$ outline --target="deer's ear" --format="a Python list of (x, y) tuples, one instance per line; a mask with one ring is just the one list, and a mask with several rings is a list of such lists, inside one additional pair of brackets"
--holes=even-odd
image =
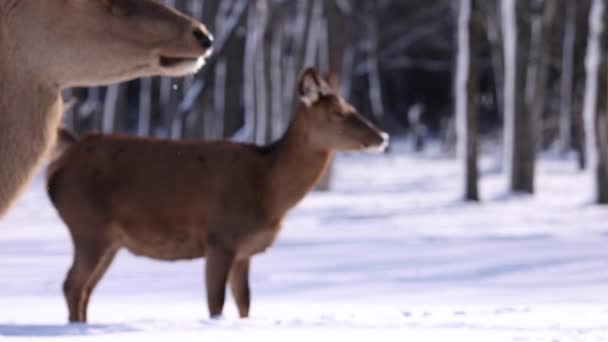
[(320, 94), (320, 76), (317, 70), (312, 68), (308, 68), (302, 72), (299, 82), (298, 89), (299, 95), (302, 102), (309, 106), (318, 101)]
[(312, 68), (307, 68), (301, 74), (299, 83), (298, 88), (300, 98), (302, 102), (309, 106), (313, 104), (319, 100), (321, 96), (328, 95), (332, 92), (328, 84), (321, 77), (319, 73), (316, 69)]

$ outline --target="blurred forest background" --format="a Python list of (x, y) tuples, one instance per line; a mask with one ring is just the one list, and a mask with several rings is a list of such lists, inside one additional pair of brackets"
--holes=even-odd
[(215, 36), (214, 55), (197, 75), (181, 79), (148, 78), (106, 87), (68, 90), (64, 97), (78, 99), (66, 112), (66, 125), (79, 133), (92, 132), (119, 133), (175, 139), (231, 139), (262, 144), (278, 139), (284, 131), (296, 102), (295, 85), (299, 71), (306, 66), (317, 65), (324, 73), (333, 72), (339, 76), (343, 93), (366, 117), (391, 134), (393, 139), (406, 138), (414, 152), (424, 152), (431, 140), (447, 156), (458, 156), (463, 162), (463, 194), (466, 199), (478, 200), (478, 158), (480, 150), (500, 154), (501, 165), (513, 192), (534, 193), (535, 162), (539, 152), (550, 151), (567, 156), (575, 156), (580, 168), (590, 170), (596, 181), (598, 203), (608, 203), (608, 122), (606, 118), (608, 79), (606, 56), (608, 37), (603, 26), (607, 15), (606, 0), (427, 0), (164, 0), (169, 4), (201, 20)]

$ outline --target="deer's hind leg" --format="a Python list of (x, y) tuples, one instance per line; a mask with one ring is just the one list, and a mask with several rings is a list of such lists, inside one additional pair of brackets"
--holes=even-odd
[(225, 293), (228, 276), (234, 257), (234, 253), (218, 246), (209, 245), (206, 255), (206, 262), (205, 273), (207, 292), (208, 307), (211, 318), (215, 318), (221, 315), (222, 313), (225, 300)]
[(63, 289), (68, 308), (70, 322), (81, 322), (83, 323), (87, 321), (87, 309), (90, 296), (93, 290), (111, 263), (118, 250), (118, 246), (111, 243), (106, 239), (86, 239), (90, 243), (85, 243), (81, 240), (74, 239), (74, 248), (75, 250), (73, 263), (64, 282)]
[(234, 260), (230, 271), (230, 275), (229, 279), (233, 296), (238, 308), (239, 314), (241, 318), (245, 318), (249, 317), (250, 301), (249, 272), (250, 264), (250, 257), (245, 259), (240, 259)]

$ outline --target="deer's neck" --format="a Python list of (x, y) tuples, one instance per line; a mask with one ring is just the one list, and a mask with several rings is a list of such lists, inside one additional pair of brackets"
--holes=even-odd
[(47, 151), (54, 141), (61, 116), (61, 104), (60, 89), (36, 78), (32, 73), (25, 70), (20, 70), (18, 60), (14, 55), (14, 51), (5, 39), (0, 41), (0, 217), (31, 178)]
[(276, 148), (270, 173), (269, 195), (272, 212), (281, 217), (290, 209), (296, 205), (315, 186), (328, 164), (331, 157), (332, 152), (315, 148), (310, 144), (307, 118), (303, 110), (298, 110), (288, 130)]

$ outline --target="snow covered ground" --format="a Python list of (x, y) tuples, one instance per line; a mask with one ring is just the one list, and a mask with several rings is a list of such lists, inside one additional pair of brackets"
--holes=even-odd
[(590, 205), (587, 178), (578, 172), (573, 162), (543, 159), (538, 175), (538, 195), (534, 197), (505, 197), (505, 180), (488, 159), (484, 163), (481, 204), (464, 204), (459, 200), (460, 170), (457, 161), (400, 154), (388, 156), (358, 155), (341, 156), (337, 162), (335, 192), (310, 195), (289, 217), (275, 247), (254, 259), (252, 273), (252, 311), (250, 320), (239, 320), (230, 298), (222, 320), (208, 320), (203, 283), (203, 261), (167, 263), (136, 257), (122, 251), (92, 297), (89, 314), (90, 325), (66, 325), (67, 315), (60, 288), (71, 258), (71, 244), (66, 230), (47, 201), (42, 180), (38, 179), (6, 219), (0, 221), (0, 341), (44, 340), (87, 341), (167, 341), (240, 341), (246, 339), (273, 341), (318, 339), (322, 341), (349, 338), (380, 341), (608, 341), (608, 209)]

